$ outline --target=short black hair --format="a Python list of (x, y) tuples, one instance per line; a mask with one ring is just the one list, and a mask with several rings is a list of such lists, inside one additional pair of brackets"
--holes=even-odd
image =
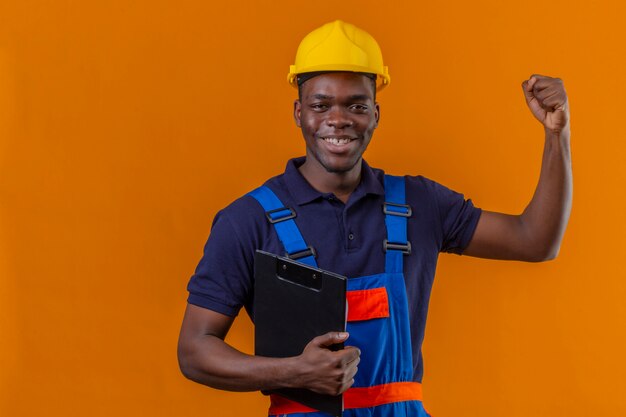
[[(342, 71), (319, 71), (317, 72), (312, 72), (299, 74), (297, 75), (298, 95), (298, 99), (301, 103), (302, 99), (302, 85), (308, 80), (316, 76), (327, 73), (338, 72)], [(374, 103), (376, 100), (376, 83), (377, 75), (372, 73), (357, 73), (365, 76), (371, 80), (373, 92), (373, 97)]]

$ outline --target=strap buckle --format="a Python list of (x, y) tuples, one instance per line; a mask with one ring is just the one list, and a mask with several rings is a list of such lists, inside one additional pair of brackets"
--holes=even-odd
[(316, 257), (317, 256), (316, 252), (314, 248), (310, 246), (309, 245), (306, 249), (298, 252), (292, 253), (293, 254), (286, 253), (286, 257), (292, 260), (296, 260), (310, 256)]
[(383, 213), (386, 215), (391, 215), (409, 218), (412, 214), (412, 210), (410, 206), (405, 204), (401, 204), (386, 202), (384, 202), (383, 207)]
[(411, 244), (412, 243), (408, 242), (405, 244), (401, 243), (397, 243), (389, 242), (386, 238), (383, 242), (383, 248), (386, 253), (389, 250), (397, 250), (402, 252), (403, 254), (408, 255), (411, 253)]
[[(271, 224), (273, 224), (287, 220), (292, 219), (296, 217), (296, 212), (292, 208), (288, 207), (279, 208), (265, 212), (266, 217)], [(285, 212), (283, 216), (273, 217), (272, 214), (280, 213)]]

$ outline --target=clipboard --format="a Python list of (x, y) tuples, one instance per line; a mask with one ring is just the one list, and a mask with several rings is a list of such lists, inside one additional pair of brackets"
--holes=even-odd
[[(284, 257), (257, 250), (255, 254), (254, 320), (255, 328), (255, 355), (270, 357), (293, 357), (301, 354), (305, 346), (315, 337), (331, 331), (346, 331), (346, 277), (306, 265)], [(343, 397), (319, 394), (309, 390), (286, 388), (263, 393), (275, 393), (312, 408), (340, 417), (343, 410)], [(332, 350), (343, 349), (343, 343), (332, 346)]]

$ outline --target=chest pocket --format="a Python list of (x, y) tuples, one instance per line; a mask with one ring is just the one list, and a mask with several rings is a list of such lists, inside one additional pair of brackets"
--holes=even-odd
[(348, 291), (346, 295), (348, 307), (347, 314), (347, 321), (352, 322), (389, 317), (389, 303), (387, 291), (385, 287), (376, 288), (361, 290)]

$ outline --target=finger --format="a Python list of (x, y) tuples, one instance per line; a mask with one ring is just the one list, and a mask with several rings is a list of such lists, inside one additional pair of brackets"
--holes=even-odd
[(564, 112), (565, 106), (565, 100), (561, 97), (558, 95), (554, 95), (543, 100), (542, 105), (544, 108), (548, 108), (554, 110), (563, 110)]
[(523, 83), (524, 90), (529, 92), (532, 91), (538, 79), (533, 76), (530, 77), (530, 78)]
[(544, 77), (537, 80), (533, 87), (533, 91), (536, 93), (545, 89), (558, 88), (563, 89), (563, 83), (561, 79), (548, 77)]
[(336, 396), (339, 395), (343, 394), (346, 391), (354, 384), (354, 379), (353, 379), (346, 382), (341, 384), (341, 385), (337, 390), (330, 393), (330, 395)]
[(347, 346), (349, 347), (345, 347), (341, 352), (337, 352), (341, 354), (345, 364), (351, 363), (352, 362), (360, 358), (361, 351), (357, 347), (351, 346)]
[[(344, 370), (356, 365), (360, 362), (360, 358), (359, 360), (358, 357), (355, 358), (351, 356), (346, 356), (345, 354), (343, 355), (339, 357), (334, 357), (336, 358), (335, 367), (337, 368), (344, 369)], [(336, 355), (341, 353), (342, 355), (344, 351), (337, 352), (332, 352)]]
[(348, 347), (341, 352), (344, 356), (342, 358), (342, 364), (345, 366), (355, 366), (359, 364), (360, 362), (360, 350), (359, 350), (355, 348), (356, 352), (356, 356), (354, 353), (352, 347)]
[(547, 98), (556, 94), (562, 93), (563, 90), (557, 85), (552, 84), (544, 88), (534, 90), (533, 93), (537, 99), (542, 100)]
[(552, 77), (547, 76), (539, 74), (533, 74), (528, 78), (531, 79), (535, 79), (535, 82), (542, 80), (551, 79)]
[(341, 382), (343, 384), (348, 384), (351, 382), (350, 381), (354, 380), (357, 370), (357, 368), (354, 368), (344, 374), (343, 379)]
[(343, 342), (348, 338), (349, 334), (346, 332), (330, 332), (323, 335), (318, 336), (311, 341), (312, 344), (322, 347), (326, 347)]
[(358, 367), (355, 367), (345, 374), (345, 381), (348, 381), (353, 380), (358, 370)]
[(561, 104), (564, 100), (559, 98), (559, 95), (556, 93), (553, 94), (543, 98), (538, 98), (537, 100), (539, 104), (543, 109), (550, 110), (557, 104)]
[(534, 93), (536, 98), (540, 100), (544, 100), (550, 97), (558, 97), (564, 101), (566, 100), (566, 94), (564, 88), (560, 85), (555, 85), (553, 84), (548, 87), (540, 91)]
[(346, 379), (345, 382), (344, 381), (339, 389), (339, 394), (341, 394), (343, 393), (351, 387), (354, 383), (354, 378), (349, 378), (351, 379)]

